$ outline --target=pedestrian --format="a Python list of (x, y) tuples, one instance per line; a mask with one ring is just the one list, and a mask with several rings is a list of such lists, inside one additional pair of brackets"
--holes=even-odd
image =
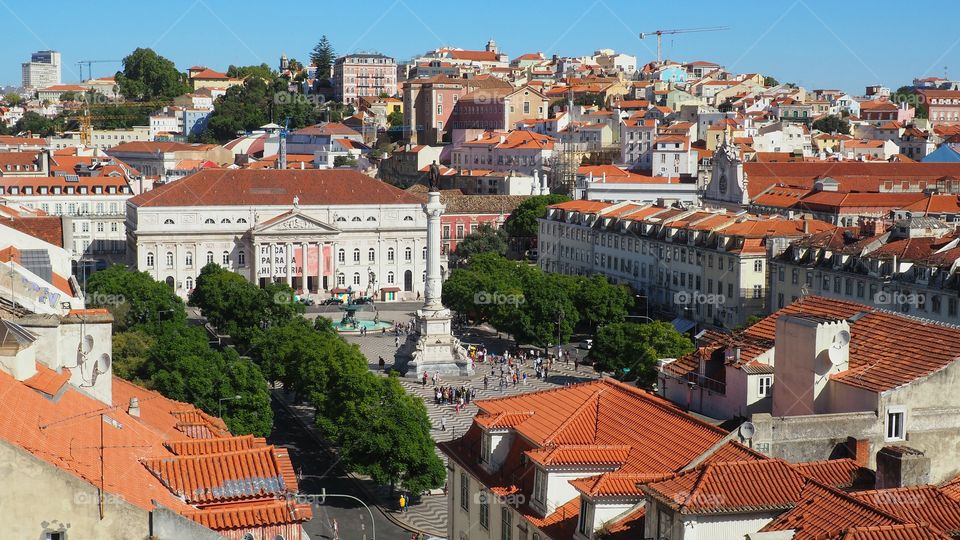
[(578, 373), (579, 359), (577, 356), (574, 360), (574, 371)]
[(441, 417), (440, 422), (441, 427), (441, 431), (446, 431), (446, 428), (445, 419)]
[(383, 357), (381, 356), (379, 356), (379, 360), (378, 362), (379, 368), (382, 372), (384, 370), (385, 366), (385, 361)]
[(428, 372), (425, 371), (423, 374), (422, 379), (422, 386), (426, 386), (428, 378)]
[(384, 328), (381, 328), (381, 334), (382, 336), (385, 335), (386, 331), (386, 327), (382, 327)]
[(406, 512), (406, 506), (407, 502), (406, 499), (402, 493), (399, 498), (399, 504), (400, 512), (402, 513)]
[(399, 335), (396, 337), (395, 338), (395, 347), (398, 348), (399, 348), (400, 344), (400, 340)]
[(527, 374), (525, 373), (523, 373), (522, 380), (524, 386), (526, 386), (527, 382)]
[(333, 537), (332, 535), (333, 540), (338, 540), (339, 538), (338, 532), (339, 530), (338, 523), (336, 519), (334, 519), (331, 526), (332, 532)]
[(485, 375), (484, 374), (483, 381), (484, 389), (487, 390), (488, 388), (488, 377)]

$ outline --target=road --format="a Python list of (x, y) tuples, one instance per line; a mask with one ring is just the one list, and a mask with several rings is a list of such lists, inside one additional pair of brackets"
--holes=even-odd
[[(346, 498), (327, 498), (325, 504), (319, 504), (319, 497), (310, 497), (326, 488), (327, 492), (353, 495), (369, 503), (364, 494), (336, 463), (332, 463), (331, 458), (302, 428), (284, 408), (274, 402), (274, 429), (268, 440), (271, 444), (287, 448), (294, 467), (300, 474), (299, 488), (304, 500), (313, 500), (313, 520), (304, 524), (304, 528), (312, 540), (333, 539), (331, 525), (335, 519), (339, 527), (339, 539), (344, 540), (369, 540), (373, 539), (369, 515), (360, 503)], [(411, 534), (385, 518), (376, 507), (371, 506), (378, 540), (410, 540)]]

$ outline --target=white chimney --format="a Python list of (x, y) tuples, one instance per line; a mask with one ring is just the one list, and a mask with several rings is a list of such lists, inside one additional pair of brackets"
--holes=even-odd
[(832, 375), (847, 370), (849, 366), (850, 326), (846, 320), (829, 321), (814, 317), (783, 315), (777, 319), (774, 356), (775, 373), (772, 412), (772, 416), (798, 416), (829, 413), (833, 411), (829, 392), (824, 392)]
[(129, 401), (128, 409), (127, 411), (130, 416), (136, 417), (140, 417), (140, 410), (139, 399), (136, 397), (131, 397)]

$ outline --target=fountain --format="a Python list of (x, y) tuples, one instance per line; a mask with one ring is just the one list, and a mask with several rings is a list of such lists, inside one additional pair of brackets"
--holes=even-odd
[(365, 304), (357, 304), (350, 302), (337, 307), (344, 313), (342, 319), (338, 322), (333, 322), (333, 327), (339, 332), (358, 332), (363, 328), (369, 331), (374, 331), (392, 327), (392, 323), (380, 321), (378, 312), (375, 316), (373, 320), (366, 320), (357, 318), (357, 312), (363, 310)]

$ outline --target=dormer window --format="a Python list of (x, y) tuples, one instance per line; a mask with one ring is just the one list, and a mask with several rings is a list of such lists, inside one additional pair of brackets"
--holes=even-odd
[(537, 467), (535, 471), (533, 492), (532, 495), (533, 501), (540, 503), (545, 503), (546, 499), (547, 479), (547, 475), (545, 471)]
[(481, 445), (480, 458), (481, 462), (486, 463), (490, 463), (491, 453), (491, 439), (489, 434), (485, 433), (481, 437)]

